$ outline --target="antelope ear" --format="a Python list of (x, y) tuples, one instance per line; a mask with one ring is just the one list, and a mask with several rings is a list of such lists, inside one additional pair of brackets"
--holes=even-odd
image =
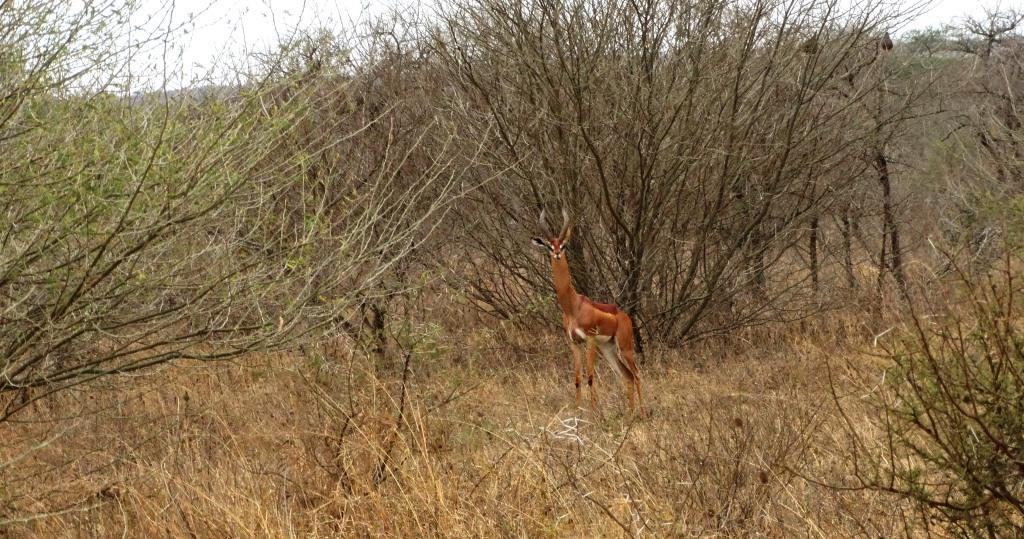
[(533, 243), (539, 247), (549, 249), (550, 247), (547, 241), (546, 241), (539, 237), (534, 237), (532, 240)]
[(561, 241), (561, 245), (563, 249), (568, 245), (572, 234), (572, 225), (568, 225), (564, 233), (564, 237)]

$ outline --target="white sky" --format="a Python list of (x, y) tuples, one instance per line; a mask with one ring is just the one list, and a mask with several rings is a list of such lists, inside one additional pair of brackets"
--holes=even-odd
[(986, 7), (990, 10), (1005, 9), (1015, 9), (1020, 10), (1024, 5), (1024, 0), (935, 0), (930, 4), (930, 8), (910, 25), (914, 28), (922, 28), (952, 22), (957, 18), (961, 18), (967, 15), (982, 16)]
[[(185, 24), (184, 29), (189, 32), (176, 32), (176, 45), (168, 54), (169, 64), (179, 66), (177, 76), (171, 76), (170, 86), (179, 86), (181, 78), (201, 77), (213, 67), (239, 56), (242, 50), (264, 49), (277, 42), (296, 28), (337, 27), (339, 21), (354, 21), (371, 14), (387, 11), (397, 5), (409, 5), (409, 0), (216, 0), (141, 0), (141, 21), (147, 13), (168, 12), (168, 6), (173, 5), (173, 20), (175, 24)], [(903, 30), (923, 28), (948, 23), (966, 15), (981, 16), (985, 8), (1009, 8), (1024, 9), (1024, 0), (933, 0), (921, 15), (909, 23)], [(897, 5), (921, 0), (881, 0), (892, 2)], [(142, 72), (153, 65), (133, 67), (133, 71)]]

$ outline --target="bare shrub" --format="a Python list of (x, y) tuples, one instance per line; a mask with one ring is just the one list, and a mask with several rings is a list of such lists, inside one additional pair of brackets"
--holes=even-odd
[[(132, 371), (177, 358), (225, 359), (258, 349), (267, 349), (329, 328), (436, 226), (460, 186), (443, 148), (424, 164), (420, 147), (432, 131), (430, 122), (401, 125), (391, 105), (373, 109), (355, 102), (353, 92), (378, 65), (347, 58), (346, 71), (326, 69), (319, 59), (337, 60), (338, 48), (315, 53), (314, 42), (305, 48), (288, 46), (264, 59), (262, 71), (246, 75), (241, 86), (215, 91), (156, 92), (126, 99), (104, 92), (68, 93), (96, 64), (87, 64), (76, 78), (39, 89), (31, 81), (60, 77), (59, 69), (45, 70), (9, 90), (28, 94), (8, 116), (34, 122), (1, 142), (4, 173), (0, 220), (0, 341), (0, 394), (4, 400), (3, 420), (37, 399), (96, 377)], [(78, 17), (97, 28), (113, 23), (85, 9)], [(76, 44), (77, 34), (68, 29), (64, 38)], [(5, 2), (4, 13), (23, 8)], [(76, 49), (59, 44), (57, 53)]]
[[(698, 2), (538, 1), (500, 0), (452, 4), (444, 13), (437, 40), (439, 58), (452, 79), (446, 106), (472, 140), (488, 140), (480, 166), (503, 175), (459, 210), (466, 244), (478, 247), (480, 263), (473, 266), (464, 283), (473, 298), (501, 316), (521, 317), (549, 285), (541, 262), (524, 256), (522, 244), (541, 203), (566, 205), (574, 217), (579, 236), (573, 256), (574, 277), (581, 292), (621, 304), (638, 318), (644, 334), (675, 342), (740, 326), (796, 317), (820, 306), (805, 286), (818, 278), (799, 258), (808, 225), (848, 194), (850, 186), (871, 166), (861, 155), (879, 126), (864, 115), (862, 103), (874, 97), (889, 75), (859, 76), (866, 71), (877, 73), (878, 38), (889, 16), (869, 6), (856, 12), (842, 12), (836, 4), (753, 2)], [(801, 44), (811, 36), (818, 42), (810, 55)], [(897, 112), (883, 121), (899, 123), (905, 116)]]
[[(1024, 15), (1011, 10), (989, 12), (981, 18), (970, 18), (943, 33), (944, 70), (954, 72), (946, 76), (951, 89), (948, 93), (952, 102), (949, 132), (940, 143), (941, 154), (930, 172), (941, 180), (936, 191), (945, 207), (941, 230), (946, 241), (955, 246), (956, 263), (984, 273), (1001, 258), (1000, 245), (1019, 244), (1022, 230), (1019, 208), (1022, 195), (1021, 177), (1024, 172), (1024, 117), (1021, 112), (1024, 83), (1024, 35), (1021, 31)], [(933, 259), (951, 270), (943, 253), (933, 252)]]
[(1024, 431), (1024, 352), (1019, 320), (1021, 286), (1016, 276), (1020, 260), (1008, 258), (1002, 268), (981, 276), (954, 266), (955, 285), (929, 299), (914, 300), (906, 323), (892, 342), (884, 345), (884, 356), (888, 362), (883, 385), (869, 392), (876, 407), (875, 425), (885, 436), (866, 443), (864, 429), (850, 426), (848, 433), (853, 444), (850, 454), (855, 484), (860, 487), (900, 495), (919, 505), (918, 521), (925, 527), (937, 522), (961, 535), (983, 537), (1021, 535), (1024, 512), (1024, 446), (1021, 442)]

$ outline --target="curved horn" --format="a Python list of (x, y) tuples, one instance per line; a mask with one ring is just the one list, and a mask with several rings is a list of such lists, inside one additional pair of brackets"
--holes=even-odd
[(548, 240), (551, 236), (550, 231), (550, 227), (547, 223), (546, 216), (546, 210), (542, 210), (538, 219), (539, 229), (540, 233)]
[(569, 220), (569, 216), (565, 208), (563, 206), (562, 210), (563, 222), (559, 236), (559, 238), (564, 238), (568, 230), (570, 222)]

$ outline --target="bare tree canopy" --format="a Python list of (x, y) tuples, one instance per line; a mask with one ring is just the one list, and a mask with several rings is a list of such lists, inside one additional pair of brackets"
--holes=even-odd
[[(887, 20), (884, 12), (843, 13), (838, 5), (706, 2), (537, 1), (496, 0), (452, 5), (442, 15), (443, 26), (436, 37), (440, 60), (453, 82), (448, 106), (470, 140), (490, 139), (483, 161), (488, 170), (504, 170), (503, 179), (473, 197), (480, 205), (463, 214), (469, 244), (481, 247), (486, 262), (466, 284), (477, 298), (499, 312), (520, 311), (543, 282), (538, 265), (520, 255), (531, 208), (556, 202), (570, 207), (577, 221), (577, 279), (584, 292), (619, 303), (638, 316), (647, 335), (670, 341), (776, 318), (800, 302), (799, 285), (809, 275), (791, 271), (789, 262), (810, 218), (845, 198), (860, 173), (850, 167), (877, 132), (877, 124), (864, 121), (862, 108), (890, 76), (879, 65), (877, 34)], [(881, 122), (900, 121), (902, 111), (888, 112)]]

